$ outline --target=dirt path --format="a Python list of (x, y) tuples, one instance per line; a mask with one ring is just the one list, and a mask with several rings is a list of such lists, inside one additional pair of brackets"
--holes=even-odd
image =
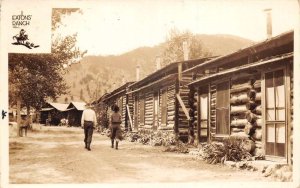
[(158, 182), (189, 182), (218, 181), (222, 182), (231, 181), (271, 181), (262, 177), (261, 173), (231, 169), (227, 167), (219, 165), (210, 165), (189, 155), (163, 152), (161, 147), (153, 147), (125, 141), (121, 142), (119, 150), (110, 148), (110, 140), (105, 136), (103, 136), (98, 133), (94, 133), (92, 145), (92, 151), (84, 150), (82, 129), (76, 128), (57, 127), (43, 128), (41, 131), (28, 133), (28, 137), (15, 138), (10, 136), (10, 183), (23, 183), (27, 184), (32, 183), (123, 183)]

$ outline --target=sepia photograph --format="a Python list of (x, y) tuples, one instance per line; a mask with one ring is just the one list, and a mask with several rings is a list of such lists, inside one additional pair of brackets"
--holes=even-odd
[(157, 1), (143, 0), (81, 1), (1, 0), (0, 4), (1, 14), (1, 83), (5, 83), (1, 89), (1, 137), (0, 172), (1, 188), (23, 186), (55, 186), (72, 184), (79, 187), (94, 184), (101, 186), (161, 186), (200, 187), (201, 183), (214, 183), (222, 187), (244, 186), (249, 187), (300, 187), (299, 166), (299, 129), (299, 82), (297, 72), (300, 55), (300, 0), (211, 0), (167, 0)]

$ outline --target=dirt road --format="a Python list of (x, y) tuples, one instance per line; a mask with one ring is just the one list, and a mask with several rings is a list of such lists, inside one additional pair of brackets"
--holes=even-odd
[(162, 148), (142, 145), (138, 143), (133, 143), (125, 141), (121, 142), (119, 150), (110, 148), (110, 140), (105, 136), (95, 133), (93, 139), (91, 152), (84, 149), (83, 136), (83, 130), (79, 128), (55, 127), (42, 127), (40, 131), (29, 132), (27, 137), (15, 138), (17, 137), (10, 137), (10, 175), (9, 173), (10, 183), (15, 184), (23, 183), (27, 184), (34, 183), (120, 183), (179, 182), (202, 182), (217, 181), (221, 182), (236, 181), (271, 181), (265, 178), (258, 172), (253, 172), (242, 170), (230, 169), (224, 166), (207, 164), (203, 161), (197, 160), (191, 155), (162, 152)]

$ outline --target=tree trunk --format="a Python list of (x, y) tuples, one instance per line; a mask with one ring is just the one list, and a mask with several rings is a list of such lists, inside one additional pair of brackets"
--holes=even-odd
[(19, 136), (20, 138), (21, 134), (20, 136), (20, 131), (21, 117), (21, 113), (20, 115), (21, 109), (21, 100), (18, 96), (17, 103), (17, 136)]

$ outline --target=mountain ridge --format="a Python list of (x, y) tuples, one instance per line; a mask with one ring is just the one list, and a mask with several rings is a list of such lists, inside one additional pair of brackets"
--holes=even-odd
[[(88, 102), (97, 98), (107, 92), (110, 92), (120, 86), (125, 82), (134, 81), (136, 76), (136, 65), (139, 64), (141, 68), (140, 71), (140, 77), (141, 79), (155, 71), (155, 58), (163, 51), (165, 43), (161, 43), (152, 47), (148, 46), (142, 46), (119, 55), (108, 55), (104, 56), (100, 55), (87, 55), (78, 63), (74, 64), (70, 67), (68, 72), (65, 76), (65, 80), (70, 87), (70, 94), (60, 97), (58, 101), (62, 101), (66, 102), (66, 98), (70, 99), (73, 98), (73, 101), (83, 101)], [(212, 56), (217, 56), (229, 54), (253, 44), (254, 42), (248, 39), (232, 35), (224, 34), (216, 34), (212, 35), (206, 34), (195, 34), (201, 40), (204, 49), (211, 52)], [(82, 93), (82, 97), (80, 97), (80, 93)]]

